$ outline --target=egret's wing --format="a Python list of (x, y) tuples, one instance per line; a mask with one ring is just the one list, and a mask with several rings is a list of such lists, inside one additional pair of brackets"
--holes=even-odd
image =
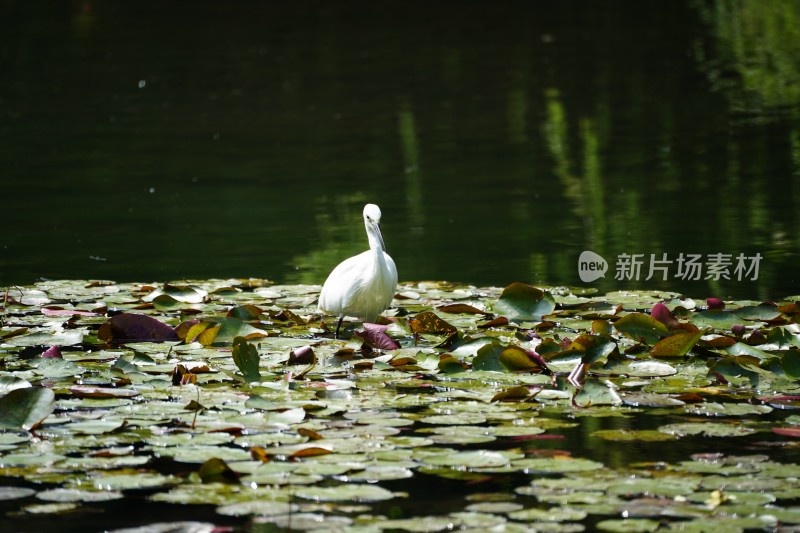
[(353, 300), (364, 287), (364, 263), (368, 258), (368, 251), (364, 253), (348, 258), (335, 267), (326, 280), (319, 297), (318, 307), (322, 310), (334, 315), (342, 316)]

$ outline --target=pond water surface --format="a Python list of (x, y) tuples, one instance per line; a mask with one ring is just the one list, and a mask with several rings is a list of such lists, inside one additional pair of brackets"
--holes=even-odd
[[(261, 277), (289, 283), (320, 283), (335, 263), (367, 246), (359, 215), (366, 201), (383, 207), (385, 240), (404, 280), (439, 279), (502, 286), (512, 281), (589, 286), (607, 290), (654, 286), (704, 296), (777, 298), (798, 293), (796, 272), (800, 158), (797, 5), (709, 2), (505, 2), (490, 7), (481, 2), (302, 3), (268, 3), (58, 2), (0, 1), (0, 65), (5, 75), (0, 90), (0, 178), (3, 186), (4, 228), (0, 238), (0, 284), (64, 278), (158, 281), (191, 278)], [(578, 276), (578, 257), (583, 250), (593, 250), (609, 262), (605, 278), (584, 284)], [(642, 254), (642, 272), (615, 276), (621, 254)], [(733, 272), (737, 256), (761, 258), (758, 275)], [(727, 280), (708, 271), (713, 254), (728, 254)], [(680, 254), (696, 254), (703, 272), (678, 272)], [(651, 256), (664, 268), (648, 278)]]

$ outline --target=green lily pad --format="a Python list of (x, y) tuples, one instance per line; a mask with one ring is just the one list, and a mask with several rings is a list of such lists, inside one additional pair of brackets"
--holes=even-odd
[(598, 430), (593, 432), (592, 435), (601, 439), (611, 441), (627, 442), (631, 441), (654, 442), (660, 442), (678, 439), (676, 435), (654, 430), (632, 430), (624, 429), (610, 430)]
[(510, 461), (508, 457), (498, 452), (483, 450), (474, 450), (476, 451), (455, 452), (457, 451), (427, 456), (422, 459), (426, 464), (437, 466), (446, 466), (462, 468), (491, 468), (508, 465)]
[(641, 313), (631, 313), (614, 322), (615, 329), (637, 342), (650, 345), (654, 345), (664, 336), (669, 332), (666, 326), (651, 316)]
[(493, 306), (494, 311), (514, 321), (523, 321), (527, 320), (540, 321), (543, 316), (551, 314), (556, 308), (555, 301), (550, 293), (522, 283), (517, 282), (505, 287), (499, 299)]
[(33, 495), (37, 492), (32, 489), (24, 487), (0, 486), (0, 501), (4, 501), (18, 499), (26, 498)]
[(123, 494), (118, 491), (96, 490), (84, 490), (72, 488), (56, 488), (38, 492), (36, 496), (38, 499), (55, 502), (101, 502), (115, 500), (123, 498)]
[(296, 496), (302, 499), (320, 502), (372, 502), (386, 500), (394, 498), (394, 494), (390, 491), (377, 485), (363, 484), (348, 484), (332, 487), (306, 487), (296, 493)]
[(38, 387), (13, 389), (0, 398), (0, 428), (30, 430), (39, 426), (43, 420), (51, 414), (55, 407), (55, 394), (49, 389)]
[(749, 435), (753, 433), (754, 429), (738, 424), (712, 423), (709, 422), (701, 423), (682, 423), (670, 424), (659, 427), (658, 430), (662, 432), (680, 437), (684, 437), (694, 435), (699, 435), (709, 437), (739, 437)]
[(678, 357), (686, 355), (695, 345), (703, 334), (700, 332), (682, 332), (667, 337), (657, 342), (650, 351), (650, 355), (654, 357)]

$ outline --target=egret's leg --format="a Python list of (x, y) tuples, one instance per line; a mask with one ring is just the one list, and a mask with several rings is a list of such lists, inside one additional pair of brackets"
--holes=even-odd
[(334, 338), (337, 339), (339, 338), (339, 333), (340, 327), (342, 323), (344, 317), (343, 316), (339, 318)]

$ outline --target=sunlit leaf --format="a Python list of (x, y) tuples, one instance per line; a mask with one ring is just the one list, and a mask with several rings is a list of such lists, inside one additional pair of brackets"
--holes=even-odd
[(473, 367), (475, 370), (503, 372), (505, 369), (501, 364), (499, 360), (500, 353), (506, 348), (499, 345), (493, 344), (487, 344), (477, 350), (477, 354), (473, 361)]
[(668, 333), (668, 328), (662, 323), (651, 316), (640, 313), (631, 313), (614, 322), (614, 328), (637, 342), (650, 345), (655, 344), (662, 337)]
[(454, 314), (466, 313), (467, 314), (485, 314), (486, 312), (479, 309), (473, 306), (466, 304), (460, 303), (455, 304), (450, 304), (444, 305), (437, 307), (437, 310), (447, 313)]
[(650, 351), (650, 355), (656, 357), (678, 357), (686, 355), (695, 345), (703, 334), (699, 332), (695, 333), (687, 332), (682, 332), (667, 337), (657, 342)]
[(245, 321), (258, 321), (263, 313), (263, 310), (255, 305), (251, 304), (246, 304), (237, 306), (230, 309), (227, 314), (228, 317), (236, 318)]
[(434, 312), (426, 311), (416, 315), (410, 322), (410, 326), (413, 333), (442, 334), (450, 334), (457, 331), (456, 327), (439, 317)]
[(586, 381), (581, 389), (575, 397), (575, 404), (585, 407), (600, 405), (618, 405), (623, 402), (616, 390), (615, 386), (610, 382), (591, 379)]
[(714, 423), (710, 422), (698, 423), (687, 422), (683, 423), (670, 424), (659, 427), (658, 430), (668, 434), (683, 437), (693, 435), (701, 435), (709, 437), (739, 437), (748, 435), (754, 433), (753, 429), (737, 423)]
[(678, 436), (655, 430), (609, 429), (607, 430), (598, 430), (593, 432), (592, 436), (600, 438), (604, 440), (622, 442), (638, 441), (645, 442), (658, 442), (675, 440)]
[(709, 326), (719, 330), (730, 330), (732, 326), (742, 323), (743, 319), (731, 312), (712, 309), (696, 313), (689, 319), (691, 323), (699, 327)]
[[(213, 341), (214, 345), (224, 344), (232, 342), (237, 337), (242, 337), (249, 340), (267, 337), (267, 333), (237, 318), (226, 317), (222, 318), (214, 319), (215, 327), (219, 327)], [(200, 342), (205, 345), (211, 344), (201, 341)], [(200, 335), (204, 335), (207, 331)]]
[(528, 398), (532, 396), (531, 390), (523, 386), (519, 386), (513, 387), (501, 391), (494, 395), (491, 400), (492, 402), (499, 401), (514, 401)]
[(494, 311), (507, 317), (511, 320), (527, 320), (540, 321), (542, 317), (551, 314), (555, 309), (556, 305), (552, 295), (548, 292), (544, 291), (523, 283), (515, 282), (505, 288), (500, 297), (493, 307)]
[(139, 395), (139, 392), (133, 389), (105, 387), (85, 385), (76, 385), (69, 388), (73, 396), (81, 398), (131, 398)]
[(422, 459), (425, 463), (440, 466), (446, 466), (466, 468), (483, 468), (503, 466), (509, 464), (509, 458), (501, 453), (485, 450), (456, 452), (456, 451), (428, 456)]
[(367, 323), (363, 323), (364, 330), (355, 332), (355, 336), (359, 337), (369, 347), (380, 350), (393, 350), (401, 348), (393, 339), (385, 333), (389, 326)]
[(98, 338), (115, 343), (150, 342), (175, 341), (180, 340), (173, 329), (167, 325), (149, 316), (130, 313), (123, 313), (113, 317), (101, 327), (98, 333)]
[(769, 304), (761, 304), (756, 306), (745, 306), (733, 311), (734, 314), (745, 320), (756, 321), (769, 321), (778, 318), (781, 314), (777, 306)]
[(217, 458), (211, 458), (201, 465), (197, 472), (203, 483), (215, 483), (240, 484), (239, 475), (232, 470), (224, 460)]
[(616, 344), (605, 337), (597, 335), (581, 335), (574, 340), (567, 350), (574, 350), (577, 352), (583, 352), (581, 359), (584, 364), (589, 364), (604, 360), (617, 348)]
[(30, 497), (36, 493), (36, 491), (30, 488), (23, 487), (5, 486), (0, 486), (0, 501), (5, 501)]
[(468, 369), (470, 366), (450, 354), (440, 354), (438, 368), (442, 373), (450, 373), (461, 372)]
[(55, 396), (52, 390), (41, 387), (27, 387), (12, 390), (0, 398), (0, 428), (13, 429), (31, 430), (39, 426), (43, 420), (51, 414), (55, 407)]
[(296, 496), (302, 499), (325, 502), (371, 502), (391, 499), (395, 496), (392, 492), (380, 486), (368, 484), (343, 484), (343, 485), (327, 487), (307, 487), (297, 492)]
[(260, 356), (256, 347), (248, 343), (246, 338), (242, 337), (236, 337), (233, 341), (232, 357), (234, 362), (242, 374), (246, 382), (251, 382), (260, 381), (261, 376), (259, 367), (260, 361)]

